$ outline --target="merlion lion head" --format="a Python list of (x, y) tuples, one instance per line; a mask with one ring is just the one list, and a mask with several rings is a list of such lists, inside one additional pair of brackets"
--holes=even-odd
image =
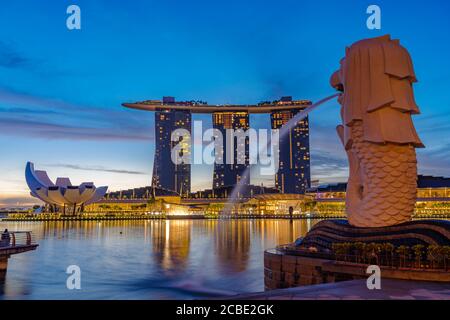
[[(402, 46), (398, 40), (391, 40), (390, 35), (358, 41), (346, 49), (346, 55), (341, 61), (341, 68), (331, 76), (331, 85), (342, 93), (339, 101), (343, 107), (341, 113), (344, 126), (351, 126), (353, 122), (358, 120), (363, 121), (364, 137), (366, 141), (377, 143), (384, 143), (388, 142), (404, 144), (412, 144), (416, 147), (423, 147), (422, 143), (416, 133), (410, 115), (420, 113), (414, 98), (412, 84), (417, 82), (411, 58), (407, 50)], [(345, 130), (345, 143), (348, 144), (350, 139), (348, 130)]]

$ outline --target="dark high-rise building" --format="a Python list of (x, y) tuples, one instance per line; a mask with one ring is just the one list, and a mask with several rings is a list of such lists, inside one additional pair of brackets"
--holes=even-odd
[[(183, 139), (179, 142), (171, 142), (171, 135), (173, 131), (180, 128), (185, 129), (191, 132), (191, 113), (187, 110), (173, 110), (168, 109), (155, 112), (155, 153), (152, 182), (153, 187), (161, 188), (178, 192), (182, 195), (189, 194), (191, 190), (191, 177), (190, 179), (191, 168), (190, 164), (182, 164), (176, 165), (171, 158), (171, 152), (173, 147), (179, 143), (182, 143), (182, 153), (186, 152), (190, 153), (190, 145), (188, 141)], [(170, 97), (165, 97), (162, 103), (167, 104), (174, 103), (174, 99)]]
[[(234, 135), (233, 152), (233, 157), (227, 151), (227, 140), (231, 137), (227, 137), (227, 129), (241, 130), (246, 131), (249, 129), (249, 116), (248, 112), (242, 111), (243, 112), (214, 112), (212, 116), (214, 129), (218, 129), (222, 133), (223, 141), (223, 152), (216, 157), (216, 162), (214, 166), (213, 183), (213, 190), (222, 187), (236, 185), (242, 178), (244, 185), (248, 185), (250, 182), (250, 174), (243, 177), (244, 173), (249, 165), (249, 140), (248, 135), (244, 141), (240, 141)], [(227, 163), (227, 158), (233, 158), (233, 163)], [(244, 153), (239, 154), (237, 150), (244, 150)], [(238, 159), (243, 159), (239, 162), (245, 162), (238, 165)]]
[[(217, 189), (236, 185), (239, 181), (243, 181), (244, 185), (249, 185), (251, 175), (243, 176), (249, 166), (249, 139), (247, 135), (244, 140), (233, 138), (233, 148), (227, 151), (227, 129), (241, 129), (245, 131), (249, 129), (249, 113), (258, 114), (271, 113), (271, 125), (273, 129), (279, 129), (297, 114), (312, 104), (307, 100), (297, 100), (293, 101), (291, 97), (285, 97), (275, 101), (264, 101), (255, 105), (210, 105), (202, 101), (176, 101), (171, 97), (166, 97), (162, 100), (149, 100), (133, 103), (124, 103), (124, 107), (155, 112), (156, 124), (156, 146), (152, 185), (164, 189), (176, 191), (185, 195), (190, 191), (190, 164), (175, 166), (171, 160), (171, 150), (175, 143), (170, 142), (172, 131), (178, 128), (183, 128), (191, 132), (191, 113), (212, 113), (213, 126), (222, 133), (224, 148), (221, 154), (216, 155), (213, 178), (213, 192), (217, 191)], [(303, 194), (310, 185), (309, 123), (307, 118), (299, 121), (280, 144), (279, 168), (275, 177), (276, 188), (283, 193)], [(243, 155), (238, 153), (239, 147), (237, 143), (244, 144)], [(232, 154), (233, 164), (228, 161)], [(243, 157), (245, 161), (237, 161)]]
[[(278, 171), (275, 176), (275, 186), (279, 189), (281, 193), (298, 194), (304, 194), (306, 189), (310, 187), (311, 180), (310, 175), (310, 159), (309, 136), (309, 123), (308, 116), (298, 122), (289, 132), (285, 138), (280, 140), (279, 167)], [(288, 109), (284, 110), (271, 111), (271, 123), (272, 129), (279, 129), (297, 114), (302, 109)], [(289, 104), (291, 97), (282, 97), (281, 103)], [(309, 103), (305, 103), (305, 108), (309, 106)]]

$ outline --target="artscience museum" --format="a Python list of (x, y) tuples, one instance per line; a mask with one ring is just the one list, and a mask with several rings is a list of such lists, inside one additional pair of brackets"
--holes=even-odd
[(103, 198), (107, 191), (108, 187), (104, 186), (96, 188), (92, 182), (84, 182), (78, 186), (73, 186), (69, 178), (57, 178), (54, 184), (48, 176), (46, 171), (39, 170), (35, 170), (33, 162), (28, 162), (26, 166), (25, 175), (27, 184), (30, 190), (32, 196), (41, 200), (49, 206), (50, 211), (74, 214), (82, 210), (84, 206), (98, 201)]

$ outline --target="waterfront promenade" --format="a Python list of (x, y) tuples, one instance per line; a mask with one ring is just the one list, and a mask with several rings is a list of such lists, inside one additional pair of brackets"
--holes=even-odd
[[(9, 260), (2, 299), (115, 299), (201, 299), (225, 295), (264, 291), (264, 250), (295, 241), (296, 237), (303, 236), (318, 221), (308, 220), (294, 220), (248, 219), (223, 219), (169, 220), (155, 219), (151, 220), (80, 221), (17, 222), (0, 221), (0, 230), (31, 230), (34, 241), (40, 244), (37, 250), (12, 256)], [(67, 290), (66, 283), (67, 279), (66, 268), (71, 265), (79, 265), (82, 271), (82, 290)]]
[(9, 232), (8, 235), (9, 238), (6, 240), (2, 239), (0, 247), (0, 281), (3, 281), (6, 275), (7, 270), (8, 266), (8, 260), (11, 255), (22, 253), (33, 250), (34, 250), (39, 246), (33, 240), (31, 232), (27, 231), (15, 231), (13, 232)]
[(232, 300), (236, 299), (241, 300), (450, 300), (450, 283), (442, 283), (400, 280), (381, 279), (381, 290), (369, 290), (366, 284), (366, 280), (357, 280), (292, 288), (275, 290), (256, 293), (238, 295), (225, 298)]
[(214, 215), (196, 214), (184, 215), (148, 214), (144, 213), (140, 214), (135, 213), (125, 214), (117, 214), (113, 213), (109, 214), (101, 213), (96, 214), (92, 213), (87, 213), (74, 215), (48, 214), (40, 213), (42, 214), (11, 214), (6, 217), (1, 219), (3, 221), (74, 221), (99, 221), (130, 220), (193, 220), (204, 219), (208, 220), (227, 219), (242, 219), (246, 220), (251, 219), (263, 219), (298, 220), (304, 220), (341, 219), (345, 219), (345, 216), (341, 215), (328, 216), (324, 214), (304, 215), (296, 215), (292, 216), (286, 215), (259, 215), (255, 214), (229, 215)]

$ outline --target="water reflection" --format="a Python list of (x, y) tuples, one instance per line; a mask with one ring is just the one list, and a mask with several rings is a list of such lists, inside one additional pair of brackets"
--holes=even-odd
[(233, 220), (231, 221), (217, 221), (214, 230), (214, 241), (218, 268), (219, 267), (222, 272), (239, 272), (245, 270), (247, 267), (249, 251), (250, 251), (250, 243), (251, 221), (246, 220), (240, 221)]
[(173, 220), (171, 221), (157, 221), (153, 223), (151, 229), (147, 225), (146, 231), (150, 229), (151, 238), (153, 253), (155, 262), (168, 274), (179, 272), (185, 268), (188, 260), (190, 248), (191, 228), (192, 227), (189, 221), (185, 220)]
[[(263, 290), (263, 251), (276, 245), (288, 243), (305, 234), (317, 220), (176, 220), (160, 221), (152, 221), (54, 222), (1, 222), (0, 227), (12, 230), (31, 230), (40, 246), (36, 251), (14, 256), (10, 260), (5, 283), (0, 287), (2, 298), (59, 299), (98, 299), (121, 298), (144, 299), (195, 298), (205, 294), (228, 292), (246, 292)], [(72, 264), (78, 264), (82, 271), (82, 291), (68, 291), (65, 286), (66, 278), (65, 269)]]

